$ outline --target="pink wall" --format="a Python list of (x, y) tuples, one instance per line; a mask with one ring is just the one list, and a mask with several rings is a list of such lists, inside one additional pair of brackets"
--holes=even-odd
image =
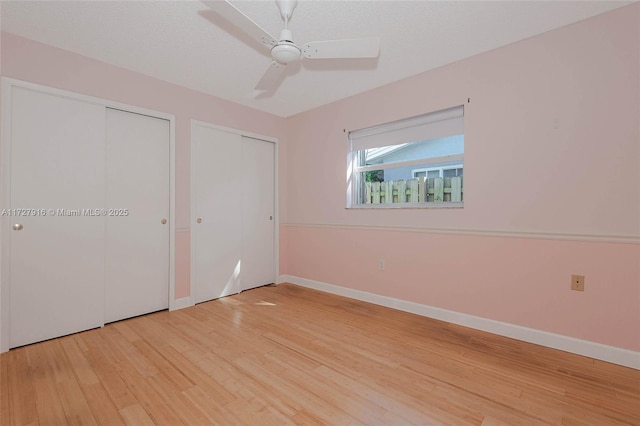
[[(190, 231), (187, 229), (183, 229), (176, 232), (175, 239), (175, 270), (176, 282), (175, 295), (176, 299), (187, 297), (190, 295), (190, 248), (191, 240)], [(178, 287), (178, 280), (180, 284)]]
[[(282, 273), (425, 304), (636, 351), (640, 350), (640, 99), (640, 4), (636, 4), (289, 118), (287, 122), (288, 222), (281, 225)], [(465, 112), (465, 205), (463, 209), (345, 210), (347, 138), (343, 130), (357, 129), (465, 103)], [(381, 227), (471, 230), (466, 234), (388, 231)], [(571, 274), (586, 274), (586, 292), (568, 291)], [(387, 270), (377, 271), (378, 259), (385, 259)], [(509, 233), (530, 238), (508, 238)]]
[[(63, 50), (7, 33), (2, 33), (2, 76), (9, 77), (35, 83), (176, 115), (176, 227), (179, 231), (176, 236), (177, 248), (188, 251), (176, 255), (176, 298), (188, 296), (190, 292), (188, 269), (189, 246), (183, 242), (189, 240), (188, 230), (190, 226), (190, 120), (194, 119), (278, 138), (283, 142), (284, 119), (239, 105), (231, 102), (117, 67)], [(281, 142), (281, 153), (286, 152)]]

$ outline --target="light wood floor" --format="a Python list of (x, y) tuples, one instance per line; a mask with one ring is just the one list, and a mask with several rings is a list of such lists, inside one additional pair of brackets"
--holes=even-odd
[(626, 368), (429, 319), (291, 285), (286, 284), (261, 288), (175, 312), (161, 312), (112, 324), (105, 327), (17, 349), (1, 355), (1, 425), (124, 424), (200, 425), (361, 424), (533, 425), (542, 424), (583, 425), (640, 424), (640, 371)]

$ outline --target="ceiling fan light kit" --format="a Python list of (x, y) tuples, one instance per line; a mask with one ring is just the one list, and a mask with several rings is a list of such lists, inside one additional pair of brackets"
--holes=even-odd
[(280, 78), (284, 73), (286, 64), (297, 62), (304, 58), (309, 59), (343, 59), (374, 58), (378, 57), (380, 40), (376, 37), (370, 38), (332, 40), (305, 43), (303, 51), (293, 41), (293, 32), (287, 27), (298, 2), (297, 0), (275, 0), (285, 25), (277, 40), (228, 1), (204, 0), (201, 2), (269, 49), (273, 60), (256, 86), (256, 90), (266, 91), (275, 89), (280, 82)]

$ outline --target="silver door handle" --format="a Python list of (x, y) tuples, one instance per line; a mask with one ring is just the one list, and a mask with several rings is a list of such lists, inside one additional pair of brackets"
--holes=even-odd
[(21, 224), (15, 224), (12, 226), (13, 230), (18, 231), (22, 230), (23, 229), (23, 225)]
[(197, 218), (196, 222), (198, 223), (202, 223), (202, 218)]
[(161, 225), (162, 223), (163, 225), (167, 223), (167, 220), (163, 218), (161, 221)]

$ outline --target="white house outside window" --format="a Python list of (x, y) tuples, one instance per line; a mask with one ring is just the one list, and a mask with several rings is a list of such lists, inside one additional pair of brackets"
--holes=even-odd
[(356, 131), (349, 132), (350, 147), (348, 173), (348, 182), (347, 207), (363, 208), (432, 207), (462, 207), (464, 196), (463, 174), (464, 152), (464, 107), (460, 106)]

